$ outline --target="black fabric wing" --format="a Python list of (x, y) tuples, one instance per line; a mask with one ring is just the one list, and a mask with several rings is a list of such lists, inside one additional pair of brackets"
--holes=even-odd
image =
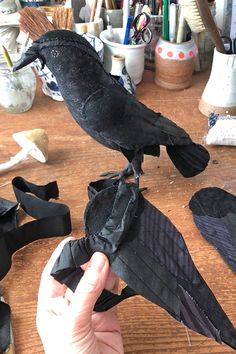
[(222, 257), (234, 272), (236, 272), (236, 197), (220, 188), (214, 187), (210, 187), (208, 188), (204, 188), (195, 193), (191, 199), (189, 205), (192, 212), (195, 223), (204, 238), (216, 248)]
[[(136, 196), (133, 206), (135, 213), (130, 212), (128, 216), (124, 217), (125, 204), (128, 200), (125, 195), (128, 191), (121, 185), (109, 187), (95, 195), (89, 203), (85, 213), (86, 235), (82, 240), (69, 242), (64, 248), (61, 255), (53, 267), (52, 274), (55, 278), (62, 282), (69, 279), (72, 284), (78, 283), (78, 279), (75, 280), (80, 265), (89, 259), (93, 252), (102, 251), (108, 256), (111, 266), (115, 273), (123, 279), (131, 290), (129, 295), (139, 294), (162, 307), (172, 316), (193, 330), (206, 336), (213, 338), (219, 342), (223, 341), (236, 349), (236, 331), (209, 288), (195, 267), (182, 236), (168, 218), (146, 200), (140, 194)], [(106, 297), (103, 293), (104, 309), (120, 301), (114, 299), (106, 306)], [(122, 235), (115, 231), (122, 229)], [(124, 195), (120, 189), (123, 188)]]
[[(145, 146), (156, 145), (188, 145), (192, 143), (190, 136), (184, 130), (169, 119), (154, 111), (145, 106), (130, 95), (118, 85), (113, 84), (109, 86), (101, 88), (88, 97), (83, 106), (83, 114), (85, 125), (89, 122), (89, 133), (100, 135), (100, 140), (104, 140), (128, 150), (132, 150), (136, 147), (141, 148)], [(113, 114), (110, 113), (112, 109)]]

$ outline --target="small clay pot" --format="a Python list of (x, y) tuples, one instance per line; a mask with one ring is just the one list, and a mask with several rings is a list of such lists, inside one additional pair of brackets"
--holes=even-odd
[(184, 89), (190, 87), (192, 80), (192, 73), (193, 73), (195, 64), (194, 63), (196, 54), (198, 50), (195, 43), (192, 39), (186, 42), (180, 43), (174, 43), (167, 41), (160, 37), (157, 43), (155, 51), (155, 82), (157, 85), (170, 90), (179, 90)]
[(199, 109), (201, 113), (207, 116), (213, 112), (217, 114), (223, 115), (227, 115), (227, 114), (235, 116), (236, 114), (236, 54), (227, 54), (221, 53), (214, 49), (214, 53), (212, 67), (209, 79), (205, 87), (201, 97), (199, 105)]

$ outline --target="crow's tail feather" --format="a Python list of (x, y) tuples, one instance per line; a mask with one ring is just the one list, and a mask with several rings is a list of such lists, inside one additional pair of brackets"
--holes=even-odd
[(209, 161), (210, 157), (208, 152), (202, 145), (193, 143), (189, 145), (182, 145), (167, 146), (166, 149), (169, 156), (172, 161), (181, 174), (185, 177), (192, 177), (200, 173), (205, 170)]

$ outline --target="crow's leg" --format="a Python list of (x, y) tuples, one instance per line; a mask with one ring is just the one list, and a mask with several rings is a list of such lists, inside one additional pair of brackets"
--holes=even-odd
[(128, 163), (128, 164), (123, 170), (119, 171), (110, 171), (102, 173), (100, 176), (109, 178), (113, 178), (116, 177), (120, 179), (122, 178), (126, 178), (134, 174), (134, 172), (131, 163)]
[(143, 151), (141, 150), (139, 150), (135, 155), (130, 164), (132, 168), (134, 176), (134, 183), (138, 184), (139, 186), (139, 177), (143, 174), (142, 167), (141, 168), (143, 161)]
[(143, 158), (143, 149), (137, 150), (128, 150), (122, 149), (122, 152), (129, 162), (127, 167), (124, 170), (120, 171), (112, 171), (101, 174), (101, 176), (105, 177), (110, 178), (116, 177), (120, 179), (122, 178), (126, 178), (132, 175), (134, 175), (134, 182), (139, 185), (139, 178), (143, 173), (141, 166), (142, 166)]

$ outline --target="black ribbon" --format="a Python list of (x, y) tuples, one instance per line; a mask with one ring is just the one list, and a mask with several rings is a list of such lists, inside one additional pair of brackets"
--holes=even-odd
[[(31, 183), (20, 177), (15, 177), (12, 181), (13, 189), (18, 203), (0, 198), (0, 279), (1, 281), (10, 269), (12, 261), (11, 260), (13, 254), (19, 249), (36, 240), (41, 239), (60, 236), (64, 236), (70, 234), (71, 230), (71, 224), (70, 211), (67, 205), (48, 201), (51, 198), (57, 199), (59, 195), (59, 191), (56, 181), (41, 186)], [(0, 302), (0, 351), (4, 352), (10, 344), (10, 310), (7, 304)], [(18, 225), (19, 221), (18, 212), (19, 206), (29, 215), (35, 219), (20, 226)]]

